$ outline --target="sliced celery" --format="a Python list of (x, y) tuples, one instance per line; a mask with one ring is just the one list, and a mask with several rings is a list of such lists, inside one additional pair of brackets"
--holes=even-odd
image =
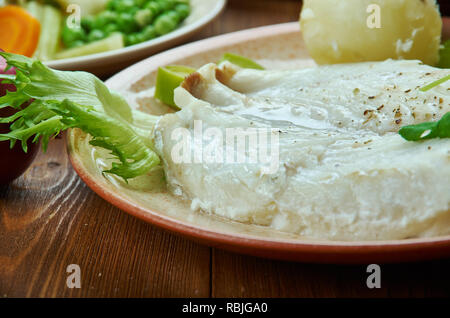
[(82, 56), (92, 54), (104, 52), (119, 49), (124, 47), (124, 42), (123, 37), (121, 33), (115, 33), (107, 38), (97, 41), (81, 46), (65, 50), (57, 53), (55, 57), (57, 59), (62, 59)]
[(195, 69), (189, 67), (177, 65), (169, 65), (171, 66), (161, 67), (158, 70), (154, 97), (175, 109), (179, 109), (176, 105), (174, 101), (174, 91), (184, 80), (188, 75), (196, 71)]
[(26, 4), (25, 8), (27, 12), (34, 16), (37, 20), (41, 21), (42, 19), (43, 10), (43, 6), (37, 2), (35, 1), (31, 1), (27, 3)]
[(264, 67), (254, 61), (250, 59), (236, 54), (230, 53), (225, 53), (222, 58), (220, 62), (227, 61), (240, 67), (253, 69), (264, 70)]
[(41, 29), (39, 43), (36, 51), (34, 55), (37, 58), (42, 61), (47, 61), (53, 59), (58, 48), (61, 30), (62, 14), (59, 10), (52, 6), (48, 5), (45, 5), (40, 7), (42, 8), (38, 12), (40, 13), (38, 19), (41, 24)]

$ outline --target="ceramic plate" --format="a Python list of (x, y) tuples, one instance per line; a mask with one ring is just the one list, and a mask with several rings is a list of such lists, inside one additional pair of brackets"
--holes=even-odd
[(133, 63), (158, 52), (181, 43), (185, 40), (204, 27), (221, 13), (226, 4), (226, 0), (191, 0), (192, 10), (191, 14), (181, 25), (178, 29), (166, 35), (135, 45), (112, 51), (73, 58), (50, 61), (45, 63), (50, 67), (62, 70), (84, 70), (98, 75), (111, 74)]
[[(184, 202), (168, 193), (162, 180), (162, 171), (156, 171), (153, 175), (138, 178), (127, 184), (112, 176), (103, 176), (101, 172), (106, 166), (103, 153), (88, 144), (88, 137), (78, 130), (72, 130), (68, 136), (68, 148), (73, 166), (83, 180), (97, 193), (103, 198), (124, 211), (152, 224), (208, 245), (241, 253), (271, 258), (307, 262), (336, 263), (377, 263), (422, 260), (450, 256), (450, 236), (432, 238), (385, 241), (345, 242), (311, 240), (306, 238), (280, 232), (264, 227), (238, 223), (199, 212), (191, 212), (188, 202)], [(216, 37), (189, 44), (149, 58), (123, 71), (106, 82), (109, 87), (124, 94), (132, 106), (158, 114), (168, 111), (152, 98), (156, 71), (159, 66), (170, 64), (180, 64), (198, 67), (208, 62), (217, 61), (224, 52), (232, 52), (250, 57), (269, 68), (284, 68), (301, 67), (314, 65), (305, 48), (297, 22), (248, 30)]]

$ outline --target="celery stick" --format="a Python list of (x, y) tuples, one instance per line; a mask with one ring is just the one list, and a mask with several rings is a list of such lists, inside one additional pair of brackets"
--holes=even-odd
[(160, 100), (164, 103), (170, 106), (175, 109), (179, 109), (176, 105), (174, 101), (174, 91), (184, 80), (191, 73), (195, 72), (195, 69), (189, 67), (177, 65), (171, 65), (164, 67), (160, 67), (158, 70), (156, 82), (155, 93), (154, 97)]
[(32, 1), (27, 3), (25, 8), (27, 11), (29, 13), (34, 16), (37, 20), (41, 21), (42, 19), (43, 10), (43, 6), (36, 2), (36, 1)]
[(60, 37), (62, 18), (61, 12), (52, 6), (48, 5), (42, 6), (42, 13), (39, 19), (41, 26), (41, 30), (39, 44), (34, 56), (40, 60), (45, 61), (53, 59), (55, 54), (57, 50)]
[(236, 54), (230, 53), (225, 53), (222, 58), (223, 59), (219, 62), (227, 61), (231, 62), (231, 63), (243, 68), (249, 68), (253, 69), (264, 70), (264, 67), (263, 67), (254, 61), (250, 59)]
[(121, 33), (115, 33), (107, 38), (97, 41), (81, 46), (65, 50), (57, 53), (55, 57), (57, 59), (62, 59), (75, 57), (104, 52), (117, 49), (123, 48), (124, 44), (123, 37)]

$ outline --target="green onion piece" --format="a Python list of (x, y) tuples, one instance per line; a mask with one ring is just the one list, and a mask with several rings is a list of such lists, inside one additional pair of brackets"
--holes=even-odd
[(225, 53), (219, 63), (225, 61), (227, 61), (240, 67), (253, 69), (264, 70), (264, 67), (254, 61), (250, 59), (236, 54), (230, 53)]
[(427, 139), (440, 138), (450, 138), (450, 112), (448, 112), (437, 122), (428, 122), (415, 125), (404, 126), (399, 130), (399, 134), (406, 140), (411, 141), (418, 141)]
[[(160, 67), (158, 70), (154, 97), (159, 100), (177, 110), (179, 110), (174, 101), (174, 91), (184, 80), (187, 76), (196, 71), (195, 69), (189, 67), (177, 65), (170, 65), (165, 67)], [(231, 53), (225, 53), (219, 62), (227, 61), (240, 67), (253, 69), (264, 70), (262, 66), (250, 59), (242, 56)]]
[(436, 81), (428, 85), (421, 88), (420, 87), (420, 91), (424, 92), (428, 91), (437, 86), (438, 86), (443, 83), (449, 80), (450, 80), (450, 75), (447, 76)]
[(174, 91), (184, 80), (187, 76), (195, 71), (195, 69), (189, 67), (177, 65), (171, 65), (164, 67), (160, 67), (158, 70), (154, 97), (166, 104), (177, 110), (179, 109), (176, 105), (174, 101)]

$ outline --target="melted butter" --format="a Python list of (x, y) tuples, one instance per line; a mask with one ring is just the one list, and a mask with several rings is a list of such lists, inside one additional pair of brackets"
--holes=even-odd
[(316, 129), (332, 129), (333, 127), (329, 122), (322, 119), (315, 119), (311, 118), (311, 115), (304, 112), (302, 108), (293, 106), (289, 107), (275, 107), (271, 108), (263, 107), (252, 107), (238, 110), (233, 113), (248, 119), (253, 120), (266, 122), (272, 127), (277, 127), (281, 128), (287, 126), (295, 126), (303, 128)]

